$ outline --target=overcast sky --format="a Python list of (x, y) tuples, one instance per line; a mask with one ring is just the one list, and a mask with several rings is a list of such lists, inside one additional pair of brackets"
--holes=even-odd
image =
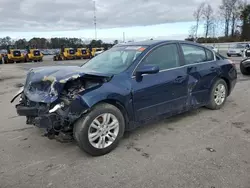
[[(170, 36), (177, 37), (181, 35), (186, 35), (193, 20), (193, 13), (202, 0), (96, 0), (96, 11), (98, 34), (98, 38), (113, 38), (118, 37), (122, 38), (122, 32), (125, 31), (129, 38), (144, 36)], [(0, 14), (2, 19), (0, 19), (0, 36), (8, 35), (14, 37), (26, 37), (39, 36), (44, 37), (59, 36), (68, 36), (72, 35), (81, 36), (87, 38), (94, 38), (94, 33), (93, 28), (94, 4), (92, 0), (5, 0), (0, 0)], [(209, 2), (215, 9), (220, 4), (220, 0), (210, 0)], [(139, 26), (151, 26), (146, 28)], [(159, 29), (165, 29), (160, 32)]]

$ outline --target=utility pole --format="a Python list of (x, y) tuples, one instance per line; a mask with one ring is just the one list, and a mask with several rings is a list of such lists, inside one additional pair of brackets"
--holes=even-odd
[(93, 1), (94, 3), (94, 20), (95, 34), (95, 40), (97, 40), (97, 36), (96, 25), (96, 6), (95, 1)]
[(125, 41), (125, 32), (123, 32), (123, 44)]

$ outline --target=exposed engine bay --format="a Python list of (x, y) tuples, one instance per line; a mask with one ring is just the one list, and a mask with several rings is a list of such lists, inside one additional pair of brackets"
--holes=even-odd
[[(16, 95), (11, 102), (13, 102), (20, 94), (19, 104), (16, 105), (18, 115), (27, 117), (26, 124), (31, 124), (37, 126), (37, 127), (46, 129), (45, 135), (52, 139), (56, 136), (60, 136), (61, 141), (69, 140), (73, 140), (72, 132), (73, 130), (73, 124), (82, 116), (87, 113), (90, 107), (86, 103), (82, 97), (85, 93), (101, 86), (103, 83), (108, 81), (108, 77), (84, 74), (80, 75), (81, 74), (74, 75), (65, 79), (59, 79), (55, 77), (52, 79), (36, 79), (39, 77), (34, 77), (32, 79), (28, 76), (23, 90)], [(30, 72), (28, 75), (32, 73)]]

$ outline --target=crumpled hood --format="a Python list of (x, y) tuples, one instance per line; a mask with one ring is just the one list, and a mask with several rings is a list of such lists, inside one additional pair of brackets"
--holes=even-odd
[(62, 90), (67, 81), (76, 79), (87, 75), (90, 76), (90, 75), (100, 77), (107, 78), (113, 76), (110, 74), (105, 74), (94, 72), (84, 72), (84, 69), (80, 67), (76, 66), (51, 66), (49, 67), (45, 67), (33, 68), (28, 72), (24, 88), (24, 92), (25, 94), (31, 101), (38, 102), (50, 103), (55, 101)]

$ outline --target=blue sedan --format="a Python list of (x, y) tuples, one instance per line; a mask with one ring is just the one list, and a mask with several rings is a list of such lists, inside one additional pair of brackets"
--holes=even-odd
[(148, 120), (160, 115), (171, 116), (204, 106), (213, 110), (219, 110), (225, 103), (227, 98), (235, 87), (237, 76), (235, 65), (229, 60), (202, 45), (185, 41), (157, 41), (152, 40), (140, 42), (119, 44), (95, 57), (80, 67), (76, 66), (57, 66), (34, 68), (29, 71), (24, 86), (14, 97), (11, 102), (20, 96), (19, 102), (16, 106), (17, 113), (21, 116), (26, 116), (26, 123), (31, 124), (46, 130), (46, 134), (50, 139), (55, 138), (66, 141), (76, 140), (81, 149), (94, 156), (107, 154), (117, 146), (125, 131), (132, 130)]

